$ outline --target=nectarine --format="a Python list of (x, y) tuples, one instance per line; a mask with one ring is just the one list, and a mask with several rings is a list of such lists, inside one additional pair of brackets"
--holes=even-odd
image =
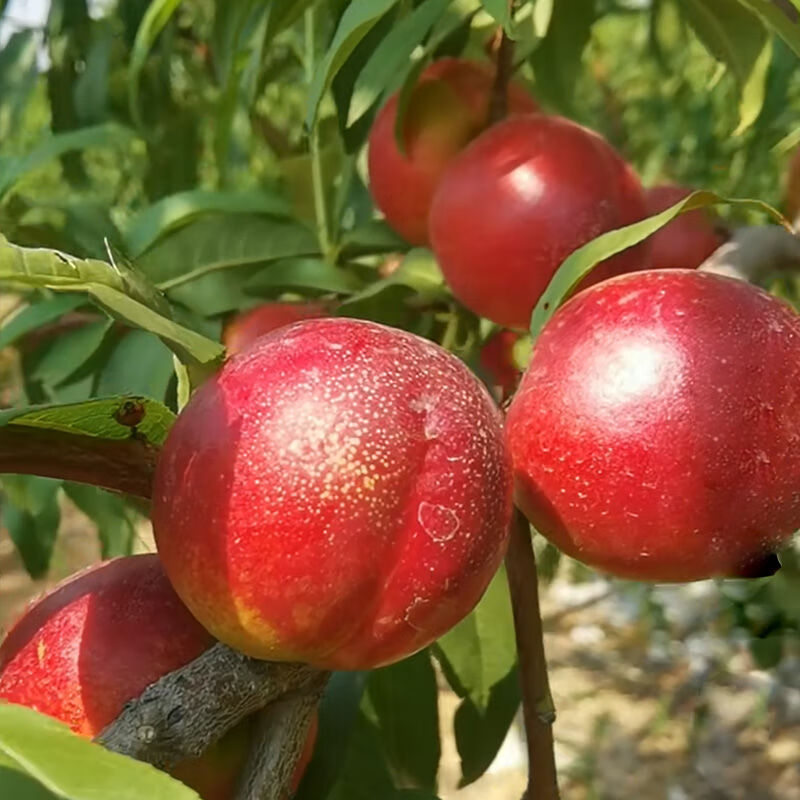
[[(369, 137), (368, 165), (370, 190), (374, 200), (392, 227), (413, 245), (428, 244), (428, 214), (432, 196), (443, 173), (451, 159), (487, 125), (490, 93), (494, 82), (494, 67), (488, 63), (446, 58), (435, 62), (423, 71), (409, 99), (404, 122), (405, 154), (398, 148), (395, 138), (398, 96), (394, 94), (377, 115)], [(509, 110), (513, 113), (536, 111), (538, 105), (520, 85), (511, 83), (508, 96)]]
[[(566, 119), (536, 113), (507, 118), (482, 134), (454, 159), (441, 180), (432, 203), (429, 222), (432, 245), (447, 282), (457, 298), (470, 309), (506, 327), (527, 328), (532, 310), (562, 261), (577, 248), (605, 232), (645, 217), (644, 195), (635, 173), (601, 136)], [(629, 249), (598, 266), (590, 275), (584, 285), (624, 272), (648, 267), (647, 245)]]
[(303, 661), (322, 668), (365, 669), (396, 661), (424, 647), (464, 617), (478, 601), (504, 555), (511, 509), (511, 477), (499, 411), (480, 382), (460, 361), (436, 345), (412, 334), (363, 321), (342, 318), (304, 321), (272, 332), (226, 365), (197, 391), (171, 430), (157, 465), (153, 498), (153, 520), (158, 550), (176, 591), (207, 629), (232, 647), (261, 659)]
[(778, 566), (773, 551), (800, 526), (800, 317), (782, 301), (742, 281), (693, 270), (656, 270), (617, 277), (579, 293), (552, 317), (535, 343), (532, 358), (507, 416), (507, 436), (513, 459), (517, 502), (537, 529), (569, 555), (615, 575), (642, 580), (685, 581), (711, 577), (767, 574)]
[[(681, 214), (650, 237), (651, 259), (653, 268), (680, 268), (693, 269), (698, 267), (719, 247), (724, 243), (724, 238), (715, 228), (714, 220), (705, 209), (695, 209)], [(654, 186), (646, 191), (647, 215), (653, 215), (673, 205), (690, 194), (691, 190), (685, 187), (669, 184)]]

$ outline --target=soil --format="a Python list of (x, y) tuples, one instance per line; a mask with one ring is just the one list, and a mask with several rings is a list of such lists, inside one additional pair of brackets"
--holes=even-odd
[[(757, 669), (741, 644), (716, 638), (696, 622), (700, 611), (715, 601), (713, 583), (666, 588), (670, 608), (684, 619), (681, 639), (655, 642), (643, 629), (628, 601), (600, 578), (585, 584), (557, 580), (546, 589), (543, 599), (551, 683), (558, 714), (555, 730), (556, 752), (564, 800), (800, 800), (800, 654), (785, 658), (780, 667), (765, 673)], [(85, 516), (66, 504), (50, 575), (45, 580), (31, 581), (5, 532), (0, 530), (0, 631), (10, 624), (29, 600), (55, 581), (99, 559), (96, 537)], [(459, 790), (460, 766), (450, 729), (458, 700), (450, 691), (441, 691), (440, 706), (444, 737), (440, 776), (441, 800), (520, 800), (525, 787), (524, 749), (517, 721), (491, 768), (478, 782)], [(140, 550), (152, 549), (152, 537), (144, 526), (137, 545)]]

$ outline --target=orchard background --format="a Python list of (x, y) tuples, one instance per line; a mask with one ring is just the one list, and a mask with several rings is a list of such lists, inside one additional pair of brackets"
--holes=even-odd
[[(514, 42), (514, 77), (543, 107), (598, 131), (635, 167), (645, 186), (670, 181), (730, 198), (757, 199), (787, 213), (788, 164), (800, 140), (800, 3), (747, 0), (539, 0), (515, 3), (513, 23), (505, 0), (191, 0), (0, 2), (0, 235), (0, 399), (3, 408), (80, 403), (96, 398), (148, 397), (177, 412), (188, 379), (205, 365), (196, 352), (176, 369), (172, 353), (193, 348), (187, 329), (217, 342), (230, 315), (271, 299), (315, 300), (342, 314), (401, 327), (443, 344), (489, 381), (478, 354), (495, 328), (452, 299), (430, 250), (410, 247), (381, 220), (367, 186), (365, 145), (375, 114), (392, 91), (407, 98), (423, 67), (436, 58), (455, 56), (491, 63), (503, 27)], [(550, 678), (557, 712), (556, 757), (565, 798), (800, 798), (800, 553), (796, 539), (781, 554), (782, 570), (770, 578), (659, 586), (607, 578), (565, 557), (536, 536)], [(404, 662), (368, 673), (337, 673), (323, 701), (317, 750), (297, 796), (306, 799), (519, 797), (526, 783), (513, 624), (502, 571), (474, 613), (436, 644)], [(76, 482), (4, 473), (0, 549), (0, 628), (7, 627), (36, 592), (95, 560), (154, 549), (143, 503)], [(24, 739), (0, 717), (0, 796), (16, 799), (96, 796), (71, 778), (94, 773), (98, 749), (87, 746), (57, 765), (52, 742), (32, 724)], [(21, 274), (10, 244), (61, 251), (82, 260), (77, 267), (50, 253), (41, 273)], [(730, 228), (774, 223), (759, 206), (718, 204), (714, 210)], [(760, 283), (793, 302), (800, 296), (799, 272), (761, 270)], [(175, 330), (156, 326), (149, 310), (166, 298)], [(71, 430), (73, 420), (55, 413), (39, 426), (45, 431)], [(166, 783), (144, 789), (152, 800), (176, 796)], [(128, 790), (140, 774), (118, 767), (115, 780)], [(0, 464), (14, 463), (13, 446), (3, 441)], [(525, 339), (514, 351), (521, 367), (527, 357)], [(35, 779), (21, 783), (19, 763)], [(137, 300), (133, 311), (119, 297)], [(0, 411), (3, 426), (15, 417)]]

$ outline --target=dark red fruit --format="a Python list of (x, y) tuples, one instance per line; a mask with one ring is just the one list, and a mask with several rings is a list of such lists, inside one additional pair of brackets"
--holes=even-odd
[(280, 327), (306, 319), (316, 318), (328, 315), (328, 311), (322, 303), (306, 302), (270, 302), (259, 305), (248, 311), (237, 315), (227, 322), (223, 330), (222, 341), (230, 356), (247, 349), (257, 338)]
[[(454, 160), (441, 181), (432, 205), (429, 221), (433, 249), (454, 295), (470, 309), (506, 327), (527, 328), (534, 306), (562, 261), (574, 250), (602, 233), (645, 217), (644, 197), (637, 176), (601, 136), (563, 118), (536, 114), (508, 118), (481, 135)], [(596, 267), (584, 285), (627, 271), (645, 268), (649, 263), (646, 245), (630, 249)]]
[[(490, 64), (450, 58), (433, 62), (422, 74), (408, 102), (404, 132), (405, 154), (398, 148), (395, 138), (398, 96), (394, 94), (378, 114), (370, 134), (368, 160), (370, 190), (376, 204), (385, 215), (389, 224), (412, 244), (423, 245), (428, 243), (428, 214), (433, 194), (443, 173), (454, 156), (486, 127), (488, 119), (489, 97), (494, 81), (494, 69)], [(523, 88), (513, 83), (509, 87), (508, 104), (512, 114), (537, 111), (537, 104)]]
[[(696, 209), (680, 215), (650, 237), (651, 259), (653, 268), (680, 268), (693, 269), (698, 267), (719, 247), (724, 243), (724, 237), (716, 230), (714, 218), (703, 209)], [(646, 190), (647, 216), (655, 215), (673, 205), (690, 194), (692, 190), (685, 187), (674, 185), (660, 185)]]
[(491, 387), (499, 390), (500, 399), (504, 399), (511, 396), (514, 392), (521, 376), (521, 372), (514, 359), (514, 346), (520, 338), (520, 334), (509, 330), (501, 330), (491, 335), (481, 349), (479, 360), (480, 366)]
[(800, 317), (780, 300), (744, 282), (698, 271), (660, 270), (622, 276), (580, 293), (554, 315), (535, 344), (532, 360), (511, 405), (507, 420), (507, 436), (513, 458), (517, 501), (536, 528), (571, 556), (611, 573), (640, 580), (685, 581), (718, 576), (756, 575), (776, 568), (775, 549), (800, 526)]
[(511, 475), (498, 410), (481, 383), (460, 361), (433, 343), (405, 332), (362, 321), (341, 318), (305, 321), (268, 334), (241, 356), (233, 358), (195, 393), (171, 430), (158, 463), (153, 498), (153, 522), (160, 555), (177, 592), (206, 627), (226, 643), (253, 656), (275, 660), (300, 660), (325, 668), (364, 669), (398, 660), (424, 647), (463, 618), (477, 602), (503, 558), (511, 509)]

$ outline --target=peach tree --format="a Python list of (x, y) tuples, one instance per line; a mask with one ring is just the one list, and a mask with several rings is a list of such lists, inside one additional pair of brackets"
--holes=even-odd
[[(66, 581), (28, 609), (0, 645), (0, 795), (22, 800), (121, 798), (232, 800), (355, 798), (435, 800), (441, 748), (438, 692), (444, 680), (460, 699), (453, 726), (465, 786), (490, 766), (521, 707), (527, 742), (529, 800), (559, 797), (538, 591), (566, 554), (613, 575), (647, 581), (771, 575), (781, 564), (776, 553), (800, 525), (800, 399), (795, 388), (800, 324), (788, 302), (797, 301), (798, 240), (780, 213), (783, 162), (800, 140), (792, 125), (799, 101), (800, 3), (763, 0), (654, 0), (647, 2), (520, 0), (120, 0), (108, 4), (53, 0), (40, 21), (21, 25), (12, 2), (0, 2), (0, 348), (2, 521), (31, 577), (48, 575), (64, 496), (96, 525), (104, 563)], [(752, 625), (753, 651), (766, 667), (780, 659), (783, 632), (800, 629), (797, 556), (786, 549), (781, 572), (730, 602)], [(132, 555), (144, 519), (151, 517), (158, 555)]]

